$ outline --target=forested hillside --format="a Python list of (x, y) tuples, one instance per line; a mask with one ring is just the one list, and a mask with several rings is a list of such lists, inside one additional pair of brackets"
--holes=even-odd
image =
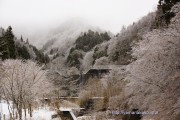
[(8, 59), (23, 59), (25, 60), (30, 59), (38, 61), (40, 63), (48, 63), (49, 61), (49, 57), (40, 51), (34, 46), (30, 44), (29, 45), (28, 38), (25, 40), (24, 41), (22, 35), (21, 38), (17, 38), (13, 33), (11, 26), (10, 26), (6, 29), (8, 30), (4, 30), (2, 27), (0, 30), (0, 55), (3, 60)]
[[(95, 62), (95, 65), (126, 65), (121, 69), (115, 69), (111, 71), (110, 75), (102, 79), (95, 78), (88, 83), (84, 89), (85, 90), (80, 92), (81, 102), (82, 106), (86, 107), (89, 102), (93, 102), (89, 99), (93, 96), (102, 96), (106, 98), (104, 101), (99, 102), (95, 102), (94, 105), (90, 104), (94, 111), (100, 111), (95, 113), (95, 114), (99, 116), (99, 119), (106, 115), (106, 118), (111, 118), (108, 114), (102, 111), (108, 109), (112, 110), (128, 111), (137, 110), (143, 112), (141, 118), (145, 119), (166, 120), (179, 120), (180, 116), (180, 101), (179, 103), (180, 95), (180, 76), (179, 71), (180, 61), (180, 4), (176, 1), (164, 1), (160, 1), (157, 12), (150, 13), (137, 22), (127, 27), (122, 29), (120, 33), (109, 41), (95, 47), (94, 51), (88, 52), (85, 56), (84, 62), (84, 66), (91, 65)], [(122, 115), (115, 115), (114, 118), (119, 119), (128, 120), (130, 118), (134, 120), (131, 115)], [(168, 17), (162, 17), (168, 14), (173, 15)], [(150, 112), (155, 111), (151, 115), (146, 111)], [(159, 12), (163, 10), (160, 16)]]
[[(22, 110), (26, 111), (26, 107), (32, 115), (31, 106), (35, 109), (44, 105), (56, 111), (55, 117), (61, 117), (60, 108), (72, 105), (77, 107), (77, 116), (81, 116), (85, 117), (89, 116), (94, 117), (93, 120), (180, 120), (180, 0), (159, 0), (156, 11), (148, 13), (147, 15), (127, 26), (123, 26), (119, 33), (114, 35), (110, 32), (99, 29), (78, 21), (73, 22), (71, 21), (58, 27), (45, 35), (41, 50), (30, 44), (28, 39), (24, 39), (22, 35), (19, 39), (14, 35), (11, 26), (6, 29), (0, 28), (0, 60), (0, 89), (0, 93), (4, 99), (12, 101), (18, 111), (18, 115), (22, 117)], [(41, 66), (31, 61), (39, 62)], [(17, 81), (14, 85), (14, 80)]]
[(107, 32), (103, 33), (94, 32), (90, 30), (86, 33), (85, 33), (81, 36), (76, 39), (75, 43), (75, 47), (72, 47), (69, 52), (69, 54), (67, 58), (67, 62), (70, 67), (74, 66), (78, 68), (80, 68), (82, 63), (83, 62), (81, 62), (84, 56), (84, 53), (89, 51), (93, 49), (96, 45), (101, 44), (103, 42), (110, 40), (110, 37)]

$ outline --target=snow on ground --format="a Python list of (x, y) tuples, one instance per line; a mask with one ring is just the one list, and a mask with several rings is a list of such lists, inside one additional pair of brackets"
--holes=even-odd
[[(56, 114), (56, 110), (53, 110), (46, 106), (45, 106), (43, 107), (42, 107), (38, 109), (33, 110), (33, 114), (32, 112), (33, 117), (31, 118), (30, 119), (28, 112), (27, 115), (27, 120), (52, 120), (51, 117), (51, 116)], [(0, 104), (0, 108), (1, 118), (4, 114), (7, 120), (9, 119), (9, 114), (10, 116), (9, 112), (8, 105), (5, 101), (1, 101)], [(70, 107), (61, 107), (60, 110), (63, 111), (70, 111), (72, 116), (74, 117), (75, 120), (75, 115), (73, 114), (72, 109), (77, 110), (75, 111), (79, 111), (81, 108), (78, 106), (73, 105), (73, 108), (72, 106)], [(23, 120), (24, 118), (24, 110), (22, 114)], [(57, 119), (52, 119), (55, 120), (59, 120), (59, 118)]]
[(79, 116), (81, 117), (77, 117), (77, 120), (96, 120), (95, 116)]
[(54, 114), (56, 114), (56, 112), (49, 109), (43, 108), (36, 110), (33, 111), (33, 117), (30, 119), (28, 120), (51, 120), (51, 116)]
[[(50, 108), (46, 107), (42, 108), (40, 108), (36, 110), (33, 111), (33, 117), (31, 118), (29, 117), (28, 120), (51, 120), (51, 116), (54, 114), (56, 114), (56, 111), (50, 110)], [(8, 105), (5, 101), (1, 101), (0, 104), (0, 110), (1, 116), (0, 114), (1, 118), (4, 114), (7, 120), (9, 119), (9, 112)], [(23, 119), (24, 117), (24, 112), (23, 114)], [(27, 116), (29, 116), (29, 115), (28, 113)], [(55, 120), (54, 118), (53, 120)]]
[[(4, 114), (7, 119), (9, 118), (9, 109), (10, 111), (12, 110), (8, 108), (8, 105), (6, 101), (2, 100), (0, 102), (0, 117), (1, 119)], [(12, 105), (11, 102), (10, 105)]]
[(0, 106), (0, 112), (6, 115), (9, 115), (8, 105), (5, 101), (1, 101)]

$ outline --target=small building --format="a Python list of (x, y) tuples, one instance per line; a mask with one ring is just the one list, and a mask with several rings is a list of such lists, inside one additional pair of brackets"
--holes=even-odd
[(93, 78), (101, 78), (105, 75), (109, 74), (111, 70), (112, 69), (104, 69), (106, 68), (100, 69), (93, 68), (91, 69), (85, 73), (80, 75), (79, 81), (81, 84), (85, 84), (86, 83), (88, 79)]
[(104, 77), (104, 76), (109, 74), (111, 70), (123, 70), (123, 71), (125, 70), (125, 66), (123, 65), (97, 65), (99, 66), (95, 66), (87, 71), (84, 72), (80, 75), (78, 85), (79, 83), (84, 84), (88, 82), (86, 81), (90, 78), (100, 78), (100, 79)]
[(94, 77), (101, 78), (105, 75), (109, 73), (111, 69), (90, 69), (85, 75), (86, 79), (87, 78), (93, 77), (92, 78)]

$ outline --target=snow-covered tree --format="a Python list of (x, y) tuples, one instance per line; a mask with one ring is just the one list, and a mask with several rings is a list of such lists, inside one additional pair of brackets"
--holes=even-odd
[(125, 28), (123, 27), (121, 31), (117, 36), (117, 37), (111, 39), (110, 42), (107, 53), (108, 53), (108, 58), (109, 56), (110, 61), (114, 62), (115, 64), (126, 65), (132, 62), (131, 49), (132, 45), (142, 39), (142, 36), (148, 32), (151, 31), (151, 27), (155, 19), (155, 15), (157, 15), (153, 12), (151, 13), (150, 13), (137, 22), (132, 24)]
[(89, 52), (87, 52), (84, 57), (83, 60), (82, 66), (85, 71), (90, 69), (92, 67), (93, 61), (93, 53), (95, 52), (91, 51)]
[(128, 102), (130, 107), (132, 108), (134, 107), (139, 108), (142, 110), (155, 111), (159, 111), (158, 115), (150, 116), (144, 116), (144, 118), (153, 118), (159, 120), (173, 120), (177, 119), (180, 109), (179, 110), (180, 102), (179, 103), (180, 95), (180, 76), (179, 72), (180, 60), (180, 26), (179, 28), (180, 22), (180, 13), (178, 12), (175, 17), (171, 21), (169, 27), (162, 30), (154, 30), (144, 35), (142, 40), (137, 44), (133, 48), (133, 52), (132, 56), (137, 60), (132, 63), (127, 67), (130, 74), (126, 79), (131, 80), (126, 89), (126, 94), (129, 98)]
[(109, 63), (108, 57), (102, 57), (98, 59), (95, 61), (95, 62), (94, 66), (103, 65), (108, 65)]
[(13, 109), (13, 116), (14, 114), (14, 110), (16, 109), (19, 115), (19, 119), (22, 120), (22, 108), (27, 109), (27, 108), (32, 112), (32, 108), (33, 103), (38, 97), (43, 96), (43, 94), (47, 93), (50, 88), (50, 84), (47, 80), (45, 75), (46, 73), (46, 71), (41, 69), (43, 69), (43, 68), (35, 63), (29, 60), (28, 61), (14, 60), (7, 60), (3, 62), (2, 63), (2, 67), (3, 71), (1, 71), (2, 76), (0, 82), (0, 87), (2, 94), (3, 99), (4, 99), (7, 101), (11, 101), (13, 102), (13, 106), (12, 111)]

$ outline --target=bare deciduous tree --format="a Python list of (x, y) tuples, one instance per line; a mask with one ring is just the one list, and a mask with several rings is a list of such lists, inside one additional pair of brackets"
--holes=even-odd
[[(2, 92), (3, 99), (4, 99), (7, 101), (12, 101), (13, 105), (13, 109), (12, 107), (13, 113), (13, 118), (14, 116), (14, 110), (16, 109), (19, 115), (19, 120), (22, 120), (22, 110), (23, 108), (26, 110), (27, 107), (30, 111), (30, 115), (32, 116), (32, 105), (35, 100), (40, 96), (47, 92), (50, 85), (45, 76), (46, 72), (46, 71), (41, 69), (43, 68), (39, 66), (35, 63), (29, 60), (28, 61), (16, 60), (7, 60), (3, 62), (2, 61), (3, 72), (0, 74), (4, 74), (1, 80), (0, 81), (0, 88)], [(26, 111), (25, 110), (25, 115), (26, 115)]]
[[(127, 67), (130, 72), (130, 74), (127, 79), (131, 79), (126, 90), (127, 94), (125, 95), (129, 95), (129, 105), (135, 106), (141, 109), (146, 110), (153, 110), (162, 111), (157, 115), (152, 117), (157, 119), (161, 118), (162, 119), (170, 119), (176, 117), (176, 114), (179, 109), (178, 105), (179, 105), (178, 99), (180, 98), (180, 93), (179, 88), (180, 84), (179, 79), (179, 73), (178, 75), (180, 63), (180, 29), (179, 24), (180, 26), (179, 11), (171, 22), (168, 28), (154, 30), (144, 35), (142, 40), (135, 46), (133, 48), (133, 55), (137, 60), (129, 65)], [(169, 113), (166, 116), (165, 113)]]

